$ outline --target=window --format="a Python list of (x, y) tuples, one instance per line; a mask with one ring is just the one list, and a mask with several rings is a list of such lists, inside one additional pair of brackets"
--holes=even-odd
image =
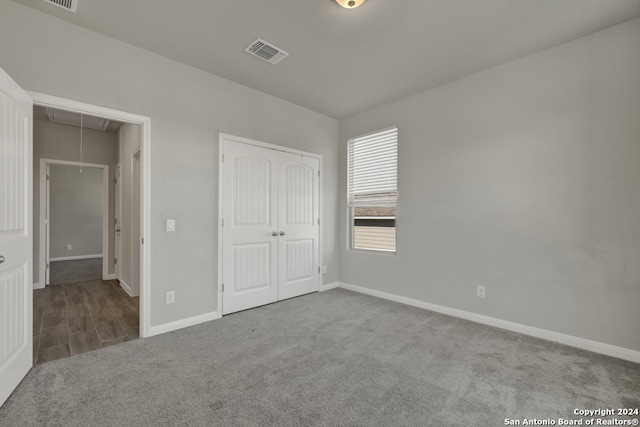
[(350, 228), (350, 248), (355, 249), (369, 250), (396, 253), (396, 218), (397, 196), (397, 126), (369, 134), (349, 139), (348, 144), (348, 200)]

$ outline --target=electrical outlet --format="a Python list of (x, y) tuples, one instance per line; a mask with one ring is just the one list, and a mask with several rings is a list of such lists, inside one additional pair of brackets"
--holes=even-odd
[(481, 298), (485, 298), (485, 296), (486, 288), (483, 286), (477, 286), (477, 297)]
[(68, 251), (72, 250), (72, 245), (68, 244), (66, 246), (66, 250)]
[(166, 231), (171, 232), (177, 231), (176, 230), (176, 223), (175, 219), (167, 219), (166, 222)]
[(175, 303), (175, 291), (168, 291), (170, 292), (166, 292), (166, 305)]

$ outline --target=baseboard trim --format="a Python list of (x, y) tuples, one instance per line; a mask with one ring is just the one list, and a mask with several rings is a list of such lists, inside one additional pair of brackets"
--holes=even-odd
[(519, 333), (598, 353), (634, 362), (640, 364), (640, 352), (633, 350), (604, 343), (564, 334), (513, 322), (461, 310), (455, 309), (410, 298), (396, 295), (359, 286), (341, 282), (339, 287), (349, 290), (424, 309), (460, 318)]
[(36, 289), (44, 289), (45, 287), (46, 286), (42, 285), (38, 282), (37, 283), (33, 283), (33, 287), (34, 291)]
[(139, 296), (135, 294), (132, 289), (124, 280), (120, 279), (119, 282), (120, 285), (130, 297), (132, 297)]
[(151, 326), (149, 336), (153, 336), (177, 330), (192, 326), (214, 320), (221, 318), (221, 317), (217, 311), (192, 317), (156, 326)]
[(116, 279), (116, 275), (114, 274), (108, 274), (105, 279), (102, 280), (114, 280)]
[(94, 254), (92, 255), (80, 255), (76, 256), (62, 257), (50, 258), (50, 262), (68, 261), (79, 260), (94, 259), (103, 258), (103, 254)]
[(326, 284), (321, 284), (319, 290), (319, 292), (322, 292), (337, 288), (340, 286), (340, 282), (336, 281), (337, 282), (334, 282)]

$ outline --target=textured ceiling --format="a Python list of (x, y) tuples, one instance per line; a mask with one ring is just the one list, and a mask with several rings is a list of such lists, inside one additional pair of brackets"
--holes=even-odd
[[(433, 87), (640, 16), (640, 0), (369, 0), (357, 10), (345, 10), (332, 0), (107, 0), (79, 0), (76, 15), (39, 0), (14, 0), (89, 29), (157, 53), (335, 118), (342, 118)], [(290, 56), (275, 66), (243, 52), (244, 48), (258, 36), (288, 52)]]

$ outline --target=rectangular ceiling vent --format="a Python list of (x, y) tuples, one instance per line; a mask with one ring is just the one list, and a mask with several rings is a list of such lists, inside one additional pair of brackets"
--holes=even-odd
[(258, 38), (248, 46), (245, 50), (246, 52), (258, 57), (272, 64), (276, 64), (289, 55), (288, 53), (278, 48), (259, 38)]
[(44, 2), (55, 5), (68, 11), (74, 13), (76, 13), (77, 5), (77, 0), (43, 0)]

